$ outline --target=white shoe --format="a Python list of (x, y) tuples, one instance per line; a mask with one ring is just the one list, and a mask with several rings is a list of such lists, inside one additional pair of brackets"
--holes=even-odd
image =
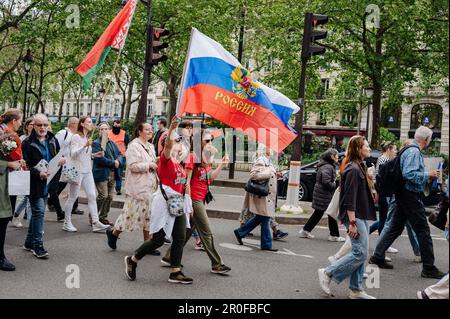
[(413, 260), (415, 263), (422, 263), (422, 259), (421, 256), (415, 256)]
[(20, 220), (19, 217), (15, 217), (12, 219), (12, 223), (14, 227), (19, 228), (23, 228), (23, 225)]
[(103, 232), (110, 227), (110, 225), (106, 225), (102, 223), (99, 221), (95, 223), (93, 223), (92, 228), (93, 228), (93, 232)]
[(377, 299), (374, 297), (369, 295), (364, 291), (356, 290), (352, 290), (351, 288), (349, 296), (350, 299)]
[(385, 256), (385, 261), (388, 262), (392, 262), (392, 259), (389, 257)]
[(328, 241), (333, 242), (345, 242), (345, 238), (338, 236), (329, 236), (328, 239)]
[(389, 247), (386, 252), (389, 253), (395, 254), (399, 252), (398, 249), (391, 247)]
[(328, 259), (331, 265), (334, 265), (337, 261), (336, 257), (333, 255), (334, 256), (329, 256)]
[(77, 232), (77, 230), (73, 225), (72, 223), (68, 223), (64, 222), (62, 229), (63, 230), (69, 232)]
[(299, 236), (302, 238), (307, 238), (312, 239), (316, 237), (309, 232), (302, 229), (302, 230), (299, 231)]
[(331, 279), (326, 273), (324, 268), (320, 268), (322, 269), (318, 269), (318, 273), (319, 281), (320, 286), (325, 293), (325, 294), (329, 295), (331, 294), (330, 287)]

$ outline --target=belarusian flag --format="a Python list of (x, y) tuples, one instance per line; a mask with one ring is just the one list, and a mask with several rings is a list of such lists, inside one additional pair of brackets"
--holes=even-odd
[(138, 0), (129, 0), (128, 2), (111, 23), (97, 42), (87, 55), (81, 64), (77, 67), (76, 72), (80, 74), (83, 78), (83, 88), (86, 92), (91, 84), (92, 79), (97, 72), (101, 69), (108, 54), (112, 48), (120, 50), (124, 47), (125, 42)]

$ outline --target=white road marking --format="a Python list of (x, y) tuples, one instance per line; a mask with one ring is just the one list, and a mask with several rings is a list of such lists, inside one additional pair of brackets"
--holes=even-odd
[(220, 243), (219, 246), (235, 250), (246, 251), (252, 251), (253, 249), (249, 247), (245, 246), (238, 245), (229, 243)]

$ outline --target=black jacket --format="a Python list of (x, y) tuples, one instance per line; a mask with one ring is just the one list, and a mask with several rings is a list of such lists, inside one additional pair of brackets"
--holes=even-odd
[(348, 221), (347, 210), (355, 211), (356, 218), (364, 220), (376, 220), (376, 216), (375, 207), (367, 179), (360, 165), (353, 162), (348, 164), (347, 164), (342, 175), (341, 181), (340, 204), (339, 220), (343, 222)]
[[(44, 196), (44, 192), (46, 185), (47, 181), (40, 178), (40, 172), (34, 168), (43, 158), (42, 154), (38, 145), (40, 143), (36, 132), (33, 130), (30, 136), (23, 141), (22, 144), (23, 159), (26, 161), (27, 165), (30, 169), (31, 180), (30, 181), (31, 188), (30, 189), (30, 197), (40, 197)], [(49, 143), (49, 149), (51, 158), (55, 157), (58, 152), (59, 152), (60, 148), (58, 141), (51, 132), (48, 132), (46, 138)]]
[(333, 196), (336, 186), (335, 179), (336, 181), (336, 167), (334, 162), (330, 157), (322, 158), (319, 162), (316, 177), (316, 182), (314, 188), (313, 195), (312, 208), (318, 210), (325, 211), (327, 208)]

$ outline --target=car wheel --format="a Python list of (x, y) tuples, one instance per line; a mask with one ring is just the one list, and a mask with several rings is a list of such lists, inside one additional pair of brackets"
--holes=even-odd
[(298, 196), (299, 201), (306, 201), (308, 198), (308, 190), (305, 184), (301, 182), (299, 187), (299, 191)]

